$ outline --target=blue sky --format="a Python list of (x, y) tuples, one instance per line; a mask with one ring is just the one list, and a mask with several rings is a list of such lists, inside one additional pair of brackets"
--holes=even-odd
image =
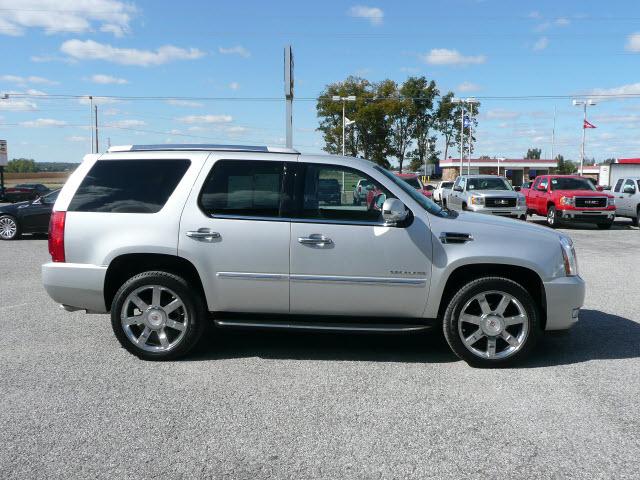
[[(10, 158), (23, 156), (42, 161), (79, 161), (89, 149), (89, 109), (85, 99), (22, 97), (15, 94), (212, 97), (220, 100), (153, 100), (137, 99), (100, 101), (101, 142), (116, 144), (176, 142), (210, 142), (282, 145), (284, 141), (283, 45), (292, 43), (295, 57), (294, 145), (306, 152), (319, 152), (322, 147), (313, 100), (327, 84), (354, 74), (376, 81), (388, 78), (401, 82), (409, 75), (424, 75), (435, 80), (443, 92), (450, 89), (463, 96), (491, 97), (608, 94), (640, 94), (640, 4), (634, 1), (589, 2), (581, 1), (513, 1), (471, 0), (374, 2), (342, 1), (253, 2), (185, 1), (178, 6), (173, 1), (63, 0), (0, 0), (0, 93), (9, 93), (9, 100), (0, 100), (0, 137), (8, 140)], [(567, 98), (485, 99), (479, 119), (477, 154), (519, 157), (530, 147), (540, 147), (550, 157), (554, 106), (557, 112), (555, 153), (578, 159), (583, 113)], [(589, 110), (589, 120), (599, 128), (587, 131), (586, 156), (597, 158), (640, 156), (640, 96), (603, 100)]]

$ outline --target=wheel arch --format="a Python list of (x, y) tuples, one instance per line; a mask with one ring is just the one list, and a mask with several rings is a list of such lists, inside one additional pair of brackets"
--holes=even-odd
[(189, 261), (182, 257), (172, 255), (153, 253), (127, 253), (114, 258), (110, 263), (105, 276), (104, 287), (103, 291), (106, 309), (110, 311), (113, 299), (117, 291), (127, 280), (133, 276), (146, 271), (164, 271), (174, 274), (183, 278), (197, 289), (206, 305), (206, 298), (201, 278), (195, 266)]
[(529, 292), (539, 307), (542, 329), (546, 328), (546, 295), (543, 282), (538, 273), (531, 269), (522, 266), (506, 264), (481, 264), (470, 264), (459, 266), (449, 274), (444, 287), (438, 310), (438, 318), (443, 318), (444, 312), (453, 296), (465, 285), (470, 282), (485, 277), (503, 277), (513, 281), (519, 284)]

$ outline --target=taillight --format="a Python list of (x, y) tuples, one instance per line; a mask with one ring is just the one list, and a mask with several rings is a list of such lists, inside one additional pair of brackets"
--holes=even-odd
[(53, 262), (65, 262), (64, 235), (66, 211), (54, 211), (51, 216), (50, 220), (48, 244), (50, 254)]

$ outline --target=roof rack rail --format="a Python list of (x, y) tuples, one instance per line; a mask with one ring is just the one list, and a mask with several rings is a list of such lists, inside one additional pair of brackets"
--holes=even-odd
[(121, 152), (165, 151), (226, 151), (249, 152), (278, 153), (300, 154), (298, 150), (292, 148), (261, 146), (235, 145), (209, 144), (154, 144), (150, 145), (134, 145), (112, 146), (108, 149), (108, 153)]

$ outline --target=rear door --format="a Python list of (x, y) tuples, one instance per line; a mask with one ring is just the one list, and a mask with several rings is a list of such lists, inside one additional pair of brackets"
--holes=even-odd
[(238, 153), (216, 154), (209, 157), (191, 193), (181, 219), (178, 250), (179, 255), (189, 259), (197, 268), (202, 279), (210, 311), (289, 313), (289, 253), (290, 223), (281, 213), (286, 206), (285, 179), (287, 169), (296, 162), (298, 156), (283, 154), (242, 154)]
[[(431, 235), (428, 227), (422, 219), (416, 218), (411, 224), (401, 227), (388, 227), (383, 224), (380, 208), (385, 198), (393, 195), (377, 181), (364, 172), (339, 165), (306, 162), (298, 164), (295, 192), (296, 200), (291, 222), (291, 313), (302, 314), (419, 317), (425, 309), (431, 270)], [(365, 204), (359, 206), (343, 203), (339, 205), (329, 204), (318, 196), (318, 182), (324, 178), (344, 178), (347, 183), (354, 178), (367, 178), (374, 186), (379, 195), (371, 209)]]
[(634, 198), (637, 192), (637, 188), (633, 179), (625, 179), (620, 194), (620, 198), (618, 199), (619, 205), (617, 205), (617, 209), (620, 215), (630, 216), (635, 215), (635, 209)]

